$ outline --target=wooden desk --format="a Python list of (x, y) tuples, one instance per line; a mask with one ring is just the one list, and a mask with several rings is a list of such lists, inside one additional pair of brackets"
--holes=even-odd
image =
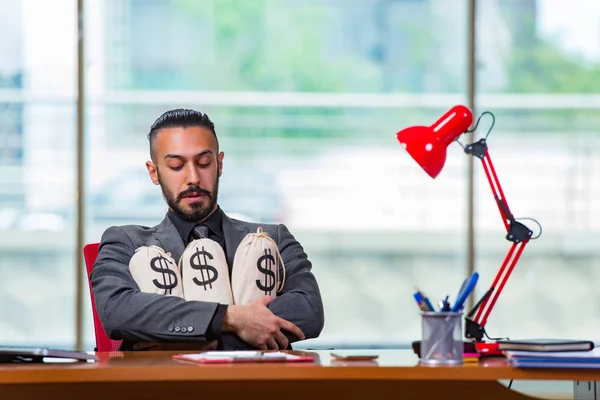
[(547, 380), (600, 381), (600, 372), (591, 370), (521, 370), (512, 368), (502, 359), (491, 359), (477, 364), (452, 367), (419, 367), (417, 357), (409, 350), (378, 350), (379, 360), (370, 363), (358, 362), (339, 364), (332, 360), (328, 351), (307, 352), (318, 357), (316, 364), (250, 364), (204, 365), (172, 360), (173, 352), (97, 353), (102, 358), (98, 362), (86, 363), (0, 364), (0, 399), (36, 399), (48, 397), (63, 399), (114, 400), (119, 398), (134, 399), (212, 399), (235, 398), (269, 400), (279, 398), (287, 400), (314, 400), (320, 398), (366, 399), (397, 398), (441, 399), (450, 396), (465, 399), (519, 399), (530, 398), (505, 387), (497, 380)]

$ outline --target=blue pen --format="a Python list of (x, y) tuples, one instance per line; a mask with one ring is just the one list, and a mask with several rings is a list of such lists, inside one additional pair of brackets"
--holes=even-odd
[(421, 311), (426, 312), (430, 311), (423, 298), (422, 294), (418, 291), (413, 294), (413, 295)]
[(449, 296), (447, 295), (444, 300), (440, 301), (440, 309), (442, 312), (446, 312), (450, 311)]
[(457, 312), (463, 309), (464, 303), (468, 297), (474, 289), (480, 275), (475, 271), (471, 276), (464, 281), (462, 285), (457, 296), (457, 299), (454, 305), (450, 311), (453, 312)]
[(424, 299), (424, 300), (426, 304), (430, 311), (435, 311), (435, 310), (428, 297), (422, 291)]
[(430, 301), (425, 294), (416, 287), (415, 288), (416, 292), (414, 296), (422, 310), (424, 308), (422, 306), (421, 308), (421, 303), (425, 303), (424, 304), (427, 309), (422, 311), (435, 311), (435, 310)]

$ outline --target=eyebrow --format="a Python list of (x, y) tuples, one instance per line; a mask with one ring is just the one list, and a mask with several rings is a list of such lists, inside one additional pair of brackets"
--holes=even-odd
[[(187, 158), (181, 155), (173, 154), (169, 154), (164, 155), (164, 159), (173, 158), (178, 159), (183, 161)], [(192, 158), (198, 158), (203, 156), (207, 154), (214, 154), (212, 151), (212, 150), (207, 149), (193, 156)]]

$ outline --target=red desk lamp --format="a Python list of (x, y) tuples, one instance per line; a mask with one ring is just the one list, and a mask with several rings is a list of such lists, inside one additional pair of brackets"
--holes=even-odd
[[(465, 153), (480, 158), (507, 232), (506, 237), (512, 244), (491, 286), (465, 318), (465, 337), (480, 342), (484, 336), (491, 340), (484, 329), (489, 315), (529, 240), (539, 237), (532, 238), (532, 231), (514, 218), (509, 208), (491, 160), (486, 143), (487, 135), (483, 139), (463, 147)], [(473, 120), (473, 115), (467, 107), (458, 105), (452, 108), (431, 126), (415, 126), (404, 129), (397, 133), (397, 139), (413, 158), (429, 176), (435, 179), (445, 165), (447, 147), (461, 135), (468, 132)], [(472, 132), (477, 128), (478, 122)]]

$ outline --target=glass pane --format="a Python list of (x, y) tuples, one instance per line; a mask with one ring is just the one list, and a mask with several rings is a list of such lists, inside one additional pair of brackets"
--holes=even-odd
[(48, 2), (40, 1), (0, 0), (0, 123), (0, 343), (18, 345), (41, 345), (74, 348), (75, 344), (75, 180), (75, 153), (76, 11), (75, 2), (66, 0)]
[(89, 241), (97, 241), (109, 225), (135, 224), (156, 225), (167, 211), (159, 188), (150, 183), (143, 163), (148, 159), (147, 133), (152, 122), (168, 108), (191, 107), (207, 113), (215, 123), (222, 149), (226, 154), (218, 201), (227, 214), (251, 221), (286, 224), (303, 245), (313, 264), (325, 303), (326, 327), (316, 345), (375, 345), (406, 344), (420, 336), (420, 319), (412, 295), (417, 284), (435, 300), (457, 289), (464, 278), (466, 225), (466, 158), (458, 145), (450, 147), (446, 168), (434, 182), (410, 158), (394, 138), (397, 131), (411, 125), (431, 125), (453, 105), (466, 102), (466, 1), (412, 1), (398, 2), (283, 0), (230, 1), (140, 0), (88, 0), (89, 9), (104, 17), (88, 21), (94, 40), (88, 48), (90, 97), (87, 105), (89, 144)]
[[(600, 211), (596, 197), (600, 189), (595, 173), (599, 164), (600, 144), (598, 133), (600, 106), (597, 95), (600, 86), (600, 2), (580, 2), (576, 7), (569, 2), (543, 0), (539, 1), (482, 1), (478, 16), (478, 111), (490, 110), (496, 115), (496, 125), (489, 138), (489, 148), (511, 210), (515, 218), (534, 218), (542, 225), (543, 232), (540, 238), (529, 242), (489, 317), (488, 332), (491, 336), (528, 337), (571, 337), (594, 338), (598, 336), (598, 286), (596, 282), (600, 264), (595, 237), (600, 231)], [(478, 295), (489, 287), (511, 245), (504, 237), (506, 232), (482, 169), (478, 165), (476, 215), (477, 233), (477, 267), (483, 273)], [(537, 236), (539, 229), (533, 220), (522, 220)], [(480, 134), (485, 134), (490, 120), (483, 119)]]

